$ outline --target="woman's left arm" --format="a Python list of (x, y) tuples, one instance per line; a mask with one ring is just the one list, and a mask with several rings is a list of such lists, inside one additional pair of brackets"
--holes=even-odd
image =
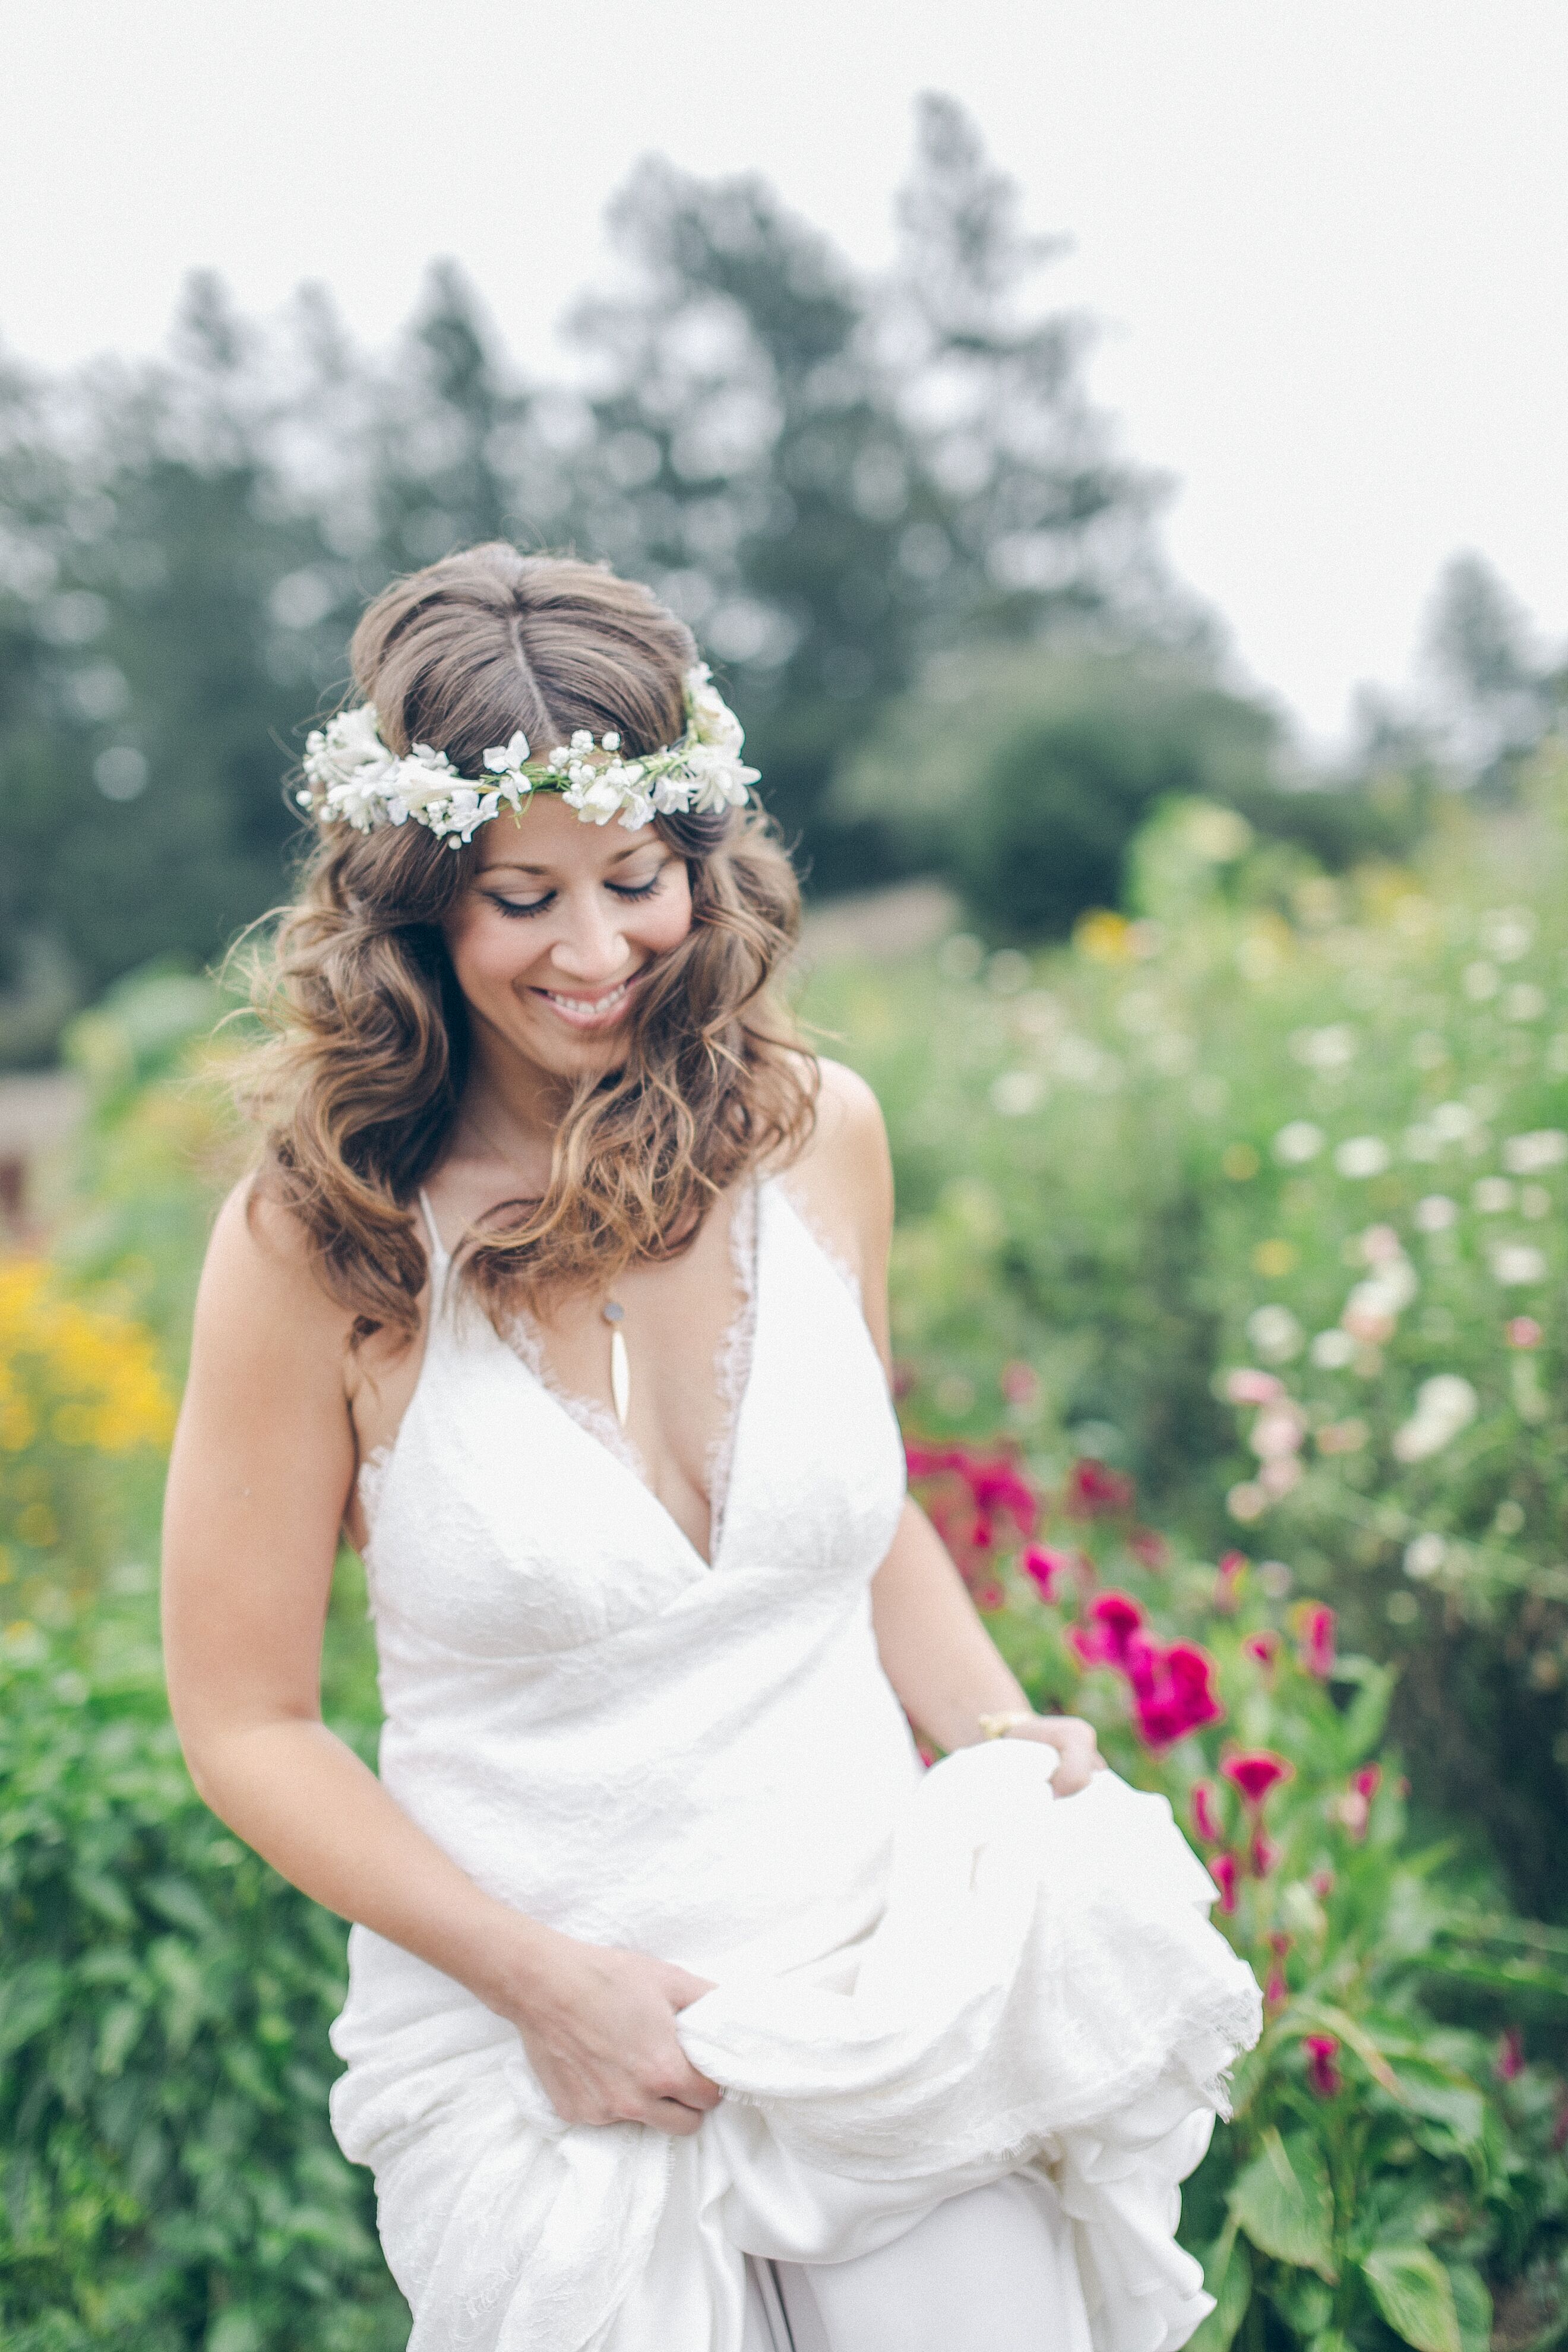
[[(922, 1510), (907, 1499), (894, 1540), (872, 1583), (873, 1626), (883, 1667), (905, 1711), (920, 1731), (944, 1751), (970, 1745), (987, 1736), (986, 1718), (1013, 1717), (1007, 1735), (1046, 1741), (1062, 1756), (1053, 1786), (1063, 1796), (1084, 1787), (1100, 1763), (1093, 1727), (1079, 1718), (1037, 1716), (979, 1618), (956, 1567)], [(892, 1171), (881, 1112), (870, 1087), (843, 1066), (825, 1061), (817, 1137), (798, 1174), (818, 1220), (854, 1254), (866, 1318), (886, 1369), (891, 1378), (887, 1274), (893, 1218)]]

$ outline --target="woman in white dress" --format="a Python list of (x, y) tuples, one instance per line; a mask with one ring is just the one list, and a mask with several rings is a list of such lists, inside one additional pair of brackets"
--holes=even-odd
[[(1257, 1987), (1206, 1921), (1207, 1884), (1159, 1803), (1100, 1773), (1088, 1725), (1034, 1716), (905, 1485), (888, 1381), (889, 1154), (870, 1091), (796, 1041), (769, 990), (797, 919), (793, 877), (751, 799), (739, 729), (670, 613), (601, 568), (492, 545), (437, 563), (378, 598), (354, 639), (359, 706), (311, 738), (300, 795), (319, 835), (274, 955), (273, 1039), (255, 1075), (262, 1162), (220, 1213), (204, 1275), (166, 1512), (165, 1628), (171, 1696), (193, 1778), (221, 1818), (304, 1891), (353, 1922), (332, 2122), (346, 2153), (374, 2168), (384, 2252), (413, 2309), (415, 2352), (1175, 2352), (1208, 2307), (1197, 2265), (1173, 2243), (1179, 2181), (1203, 2151), (1234, 2052), (1257, 2033)], [(386, 1720), (376, 1775), (321, 1725), (320, 1634), (341, 1529), (366, 1558)], [(947, 1756), (923, 1774), (910, 1723)]]

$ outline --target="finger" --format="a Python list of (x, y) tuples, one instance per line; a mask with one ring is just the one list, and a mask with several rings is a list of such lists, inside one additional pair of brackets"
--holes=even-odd
[(719, 2104), (724, 2095), (722, 2088), (682, 2059), (679, 2068), (660, 2083), (660, 2095), (703, 2112), (709, 2111)]
[(643, 2120), (651, 2126), (673, 2137), (689, 2137), (700, 2127), (703, 2117), (701, 2113), (679, 2102), (661, 2099), (651, 2103)]
[(713, 1982), (672, 1966), (668, 1971), (668, 1990), (672, 2005), (678, 2011), (694, 2002), (714, 1988)]

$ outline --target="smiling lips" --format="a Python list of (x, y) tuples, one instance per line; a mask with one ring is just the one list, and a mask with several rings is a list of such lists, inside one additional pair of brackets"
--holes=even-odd
[(634, 974), (608, 989), (594, 993), (564, 993), (539, 988), (532, 991), (563, 1021), (576, 1030), (593, 1030), (613, 1025), (626, 1008), (633, 983), (639, 975)]

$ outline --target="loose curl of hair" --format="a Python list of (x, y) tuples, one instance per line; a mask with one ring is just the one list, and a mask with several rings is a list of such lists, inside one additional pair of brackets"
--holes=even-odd
[[(326, 1289), (353, 1314), (355, 1345), (376, 1330), (414, 1338), (428, 1265), (411, 1205), (447, 1145), (468, 1070), (468, 1014), (447, 955), (443, 925), (473, 877), (477, 857), (412, 822), (361, 834), (343, 824), (323, 826), (254, 980), (254, 998), (271, 1033), (242, 1076), (242, 1100), (266, 1133), (258, 1190), (299, 1220)], [(668, 1259), (690, 1245), (713, 1199), (763, 1159), (798, 1153), (814, 1123), (820, 1072), (777, 1002), (771, 983), (799, 928), (796, 877), (767, 819), (752, 809), (655, 819), (658, 832), (686, 862), (693, 904), (690, 932), (651, 968), (634, 1002), (622, 1066), (577, 1083), (556, 1134), (544, 1196), (506, 1202), (469, 1235), (461, 1273), (495, 1322), (555, 1286), (607, 1283), (631, 1261)], [(615, 728), (634, 757), (676, 740), (684, 727), (682, 676), (697, 656), (689, 631), (645, 588), (577, 559), (524, 555), (499, 541), (453, 555), (391, 585), (365, 612), (352, 644), (353, 677), (393, 751), (431, 742), (464, 774), (479, 774), (484, 750), (521, 730), (537, 745)]]

